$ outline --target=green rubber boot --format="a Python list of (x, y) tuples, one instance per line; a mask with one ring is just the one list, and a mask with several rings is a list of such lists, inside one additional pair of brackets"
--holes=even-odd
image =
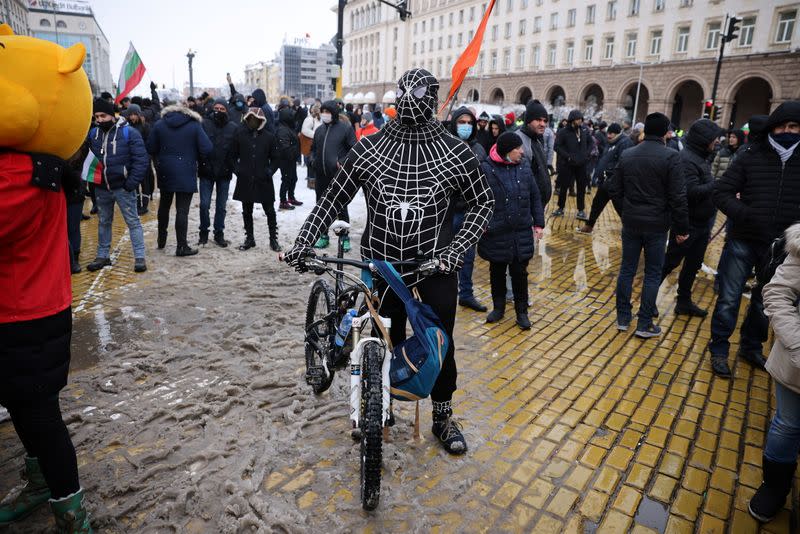
[(89, 515), (84, 505), (84, 492), (81, 488), (79, 491), (71, 495), (61, 499), (49, 501), (51, 509), (54, 515), (58, 534), (93, 534), (89, 519)]
[(320, 249), (327, 248), (329, 245), (329, 237), (328, 235), (324, 235), (319, 238), (317, 242), (315, 243), (314, 248)]
[(25, 457), (25, 469), (21, 471), (21, 476), (26, 482), (17, 496), (13, 499), (5, 498), (0, 505), (0, 525), (6, 525), (24, 518), (32, 513), (49, 499), (51, 494), (42, 473), (37, 459)]

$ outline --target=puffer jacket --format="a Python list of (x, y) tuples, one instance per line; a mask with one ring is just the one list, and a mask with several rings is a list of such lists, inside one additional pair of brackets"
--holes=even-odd
[(291, 108), (287, 107), (279, 110), (279, 121), (275, 135), (278, 151), (277, 150), (278, 160), (282, 163), (289, 163), (293, 164), (300, 155), (300, 143), (295, 128), (295, 111)]
[(800, 298), (800, 224), (794, 224), (785, 231), (787, 257), (770, 281), (763, 289), (764, 312), (770, 319), (770, 323), (775, 334), (775, 341), (766, 363), (766, 369), (775, 380), (800, 395), (800, 314), (797, 303)]
[(714, 182), (709, 161), (711, 155), (708, 146), (724, 132), (717, 124), (708, 119), (699, 119), (692, 124), (684, 138), (685, 146), (680, 153), (680, 159), (686, 183), (690, 225), (698, 227), (707, 227), (717, 210), (712, 197)]
[(730, 222), (728, 237), (742, 240), (769, 243), (800, 218), (800, 149), (795, 149), (791, 157), (784, 164), (775, 150), (766, 138), (738, 151), (736, 157), (723, 176), (714, 183), (713, 199), (716, 205), (728, 218)]
[(103, 164), (103, 186), (110, 190), (124, 188), (128, 191), (133, 191), (145, 178), (149, 164), (149, 159), (141, 134), (121, 117), (108, 132), (103, 132), (98, 126), (91, 129), (88, 136), (91, 151)]
[(172, 192), (197, 192), (198, 160), (202, 157), (206, 157), (212, 153), (213, 147), (201, 124), (202, 120), (198, 113), (182, 106), (177, 105), (164, 108), (162, 119), (158, 121), (152, 129), (147, 142), (147, 149), (156, 161), (159, 188), (163, 191)]
[(495, 198), (494, 212), (485, 233), (478, 243), (478, 255), (487, 261), (506, 263), (525, 261), (533, 257), (534, 249), (533, 226), (544, 227), (545, 223), (540, 194), (529, 162), (524, 159), (518, 164), (510, 164), (503, 161), (499, 162), (496, 151), (493, 147), (489, 156), (480, 164)]
[(676, 235), (687, 235), (689, 228), (685, 180), (682, 172), (679, 153), (666, 147), (661, 137), (647, 136), (643, 142), (636, 146), (628, 149), (623, 153), (612, 177), (608, 182), (609, 196), (622, 204), (622, 216), (623, 228), (643, 233), (656, 233), (665, 232), (671, 228)]
[(727, 170), (737, 151), (732, 149), (728, 146), (721, 148), (714, 159), (711, 169), (712, 174), (714, 178), (720, 178)]
[(234, 165), (232, 158), (232, 147), (238, 127), (233, 121), (228, 120), (224, 125), (220, 126), (211, 119), (203, 121), (203, 127), (205, 132), (212, 144), (213, 148), (211, 153), (206, 157), (200, 158), (199, 177), (207, 179), (231, 179)]
[(329, 101), (322, 104), (321, 111), (327, 111), (332, 114), (332, 121), (327, 124), (322, 124), (315, 132), (312, 144), (311, 153), (317, 178), (329, 180), (333, 179), (339, 167), (344, 161), (351, 148), (356, 144), (355, 132), (349, 123), (342, 122), (338, 113), (335, 102)]

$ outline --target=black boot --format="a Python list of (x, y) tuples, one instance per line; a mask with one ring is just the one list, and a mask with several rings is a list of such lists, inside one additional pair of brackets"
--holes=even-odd
[(280, 252), (282, 249), (277, 238), (278, 237), (271, 237), (270, 240), (270, 249), (276, 252)]
[(766, 363), (766, 358), (758, 351), (749, 351), (740, 349), (737, 353), (737, 357), (741, 358), (752, 366), (760, 369), (766, 371), (765, 367)]
[(164, 249), (166, 245), (167, 237), (167, 233), (165, 230), (164, 232), (160, 232), (158, 233), (157, 242), (157, 248), (160, 249)]
[(486, 322), (489, 323), (494, 323), (498, 322), (503, 319), (504, 315), (504, 302), (503, 305), (499, 305), (495, 304), (493, 310), (487, 315)]
[(206, 245), (208, 242), (208, 237), (209, 233), (206, 229), (206, 231), (200, 231), (199, 234), (198, 245)]
[(711, 354), (711, 365), (713, 373), (718, 377), (727, 379), (731, 378), (732, 374), (727, 361), (727, 356), (715, 355)]
[(707, 311), (700, 308), (690, 300), (688, 301), (679, 301), (676, 303), (675, 312), (676, 315), (687, 315), (693, 317), (705, 317), (709, 314)]
[(224, 232), (221, 231), (217, 232), (215, 230), (213, 239), (215, 243), (219, 246), (223, 248), (227, 247), (230, 243), (225, 239), (224, 235)]
[(198, 249), (194, 249), (186, 245), (179, 245), (176, 250), (176, 256), (181, 257), (192, 256), (198, 254)]
[(523, 330), (531, 330), (531, 325), (527, 311), (527, 302), (515, 302), (516, 324)]
[(113, 264), (109, 258), (104, 258), (98, 257), (86, 267), (91, 272), (99, 270), (107, 266), (111, 266)]
[(238, 247), (240, 251), (245, 251), (256, 246), (256, 244), (252, 235), (247, 235), (245, 240), (243, 244)]
[(787, 496), (791, 490), (793, 477), (797, 467), (797, 462), (787, 464), (770, 461), (763, 455), (763, 482), (750, 501), (748, 507), (750, 514), (760, 522), (769, 522), (778, 514), (785, 504)]
[(451, 401), (441, 402), (432, 401), (433, 408), (432, 417), (433, 419), (432, 432), (437, 438), (445, 450), (450, 454), (459, 455), (467, 452), (467, 445), (459, 424), (452, 420), (452, 414)]

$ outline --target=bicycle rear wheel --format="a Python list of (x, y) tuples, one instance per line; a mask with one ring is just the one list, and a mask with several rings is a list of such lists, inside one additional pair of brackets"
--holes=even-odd
[(370, 511), (375, 509), (379, 503), (381, 474), (382, 445), (382, 368), (384, 353), (382, 345), (377, 342), (365, 343), (363, 350), (364, 354), (361, 372), (362, 394), (359, 424), (361, 428), (361, 452), (360, 456), (361, 490), (362, 507), (366, 510)]
[(331, 354), (335, 346), (335, 340), (336, 328), (334, 311), (335, 307), (334, 294), (326, 280), (318, 279), (313, 284), (309, 298), (306, 316), (305, 358), (306, 364), (306, 382), (311, 385), (315, 394), (321, 394), (329, 388), (332, 382), (334, 369), (331, 364)]

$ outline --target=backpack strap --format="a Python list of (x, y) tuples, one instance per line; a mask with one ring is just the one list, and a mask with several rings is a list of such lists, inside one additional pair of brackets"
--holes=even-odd
[(373, 263), (382, 277), (389, 285), (398, 297), (406, 304), (414, 300), (413, 296), (406, 286), (397, 270), (389, 262), (377, 260), (372, 260)]

